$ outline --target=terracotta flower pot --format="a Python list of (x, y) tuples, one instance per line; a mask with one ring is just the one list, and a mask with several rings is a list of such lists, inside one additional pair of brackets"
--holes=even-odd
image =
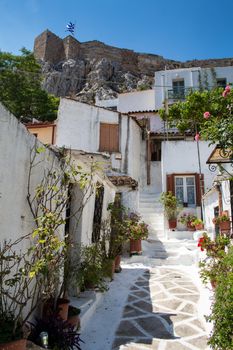
[(177, 219), (170, 219), (168, 220), (169, 228), (170, 229), (175, 229), (177, 226)]
[(26, 350), (26, 346), (27, 340), (25, 339), (18, 339), (20, 340), (16, 340), (11, 342), (0, 344), (0, 350)]
[[(56, 312), (60, 318), (64, 319), (62, 320), (67, 320), (68, 314), (68, 310), (70, 301), (67, 299), (63, 298), (59, 298), (57, 301)], [(42, 317), (45, 319), (54, 313), (54, 300), (52, 299), (48, 300), (47, 300), (43, 306), (43, 312)]]
[(142, 251), (141, 239), (133, 240), (135, 239), (130, 239), (130, 255), (136, 254), (139, 255), (143, 252)]
[(57, 302), (57, 306), (58, 314), (62, 319), (66, 321), (68, 317), (68, 313), (69, 305), (70, 301), (67, 299), (63, 298), (59, 298)]
[(122, 271), (120, 270), (122, 270), (120, 265), (121, 261), (121, 256), (119, 255), (118, 254), (115, 258), (115, 272), (118, 273)]
[(195, 226), (193, 226), (192, 227), (191, 222), (187, 222), (187, 230), (190, 231), (195, 231), (196, 230)]
[(225, 231), (229, 232), (230, 230), (230, 221), (223, 221), (219, 223), (219, 226), (221, 231)]

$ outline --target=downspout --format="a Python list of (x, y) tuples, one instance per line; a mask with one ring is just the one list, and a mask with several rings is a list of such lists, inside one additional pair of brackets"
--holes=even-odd
[[(151, 148), (150, 131), (148, 127), (147, 130), (147, 185), (150, 185), (151, 183)], [(148, 120), (147, 123), (147, 127), (149, 123), (149, 122)]]

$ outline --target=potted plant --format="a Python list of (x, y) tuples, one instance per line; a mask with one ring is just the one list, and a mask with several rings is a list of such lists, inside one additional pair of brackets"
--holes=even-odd
[(98, 242), (88, 246), (81, 246), (80, 257), (80, 263), (79, 267), (77, 271), (77, 283), (81, 291), (88, 289), (93, 289), (97, 288), (102, 291), (106, 290), (106, 283), (104, 279), (103, 266), (103, 254), (101, 250), (101, 246), (99, 242)]
[(130, 255), (137, 254), (141, 254), (142, 252), (142, 246), (141, 242), (142, 240), (147, 238), (148, 236), (148, 226), (145, 222), (140, 220), (140, 216), (136, 213), (132, 212), (128, 214), (127, 225), (126, 236), (127, 234), (128, 239), (130, 242)]
[(26, 349), (26, 339), (24, 338), (24, 334), (22, 324), (20, 321), (16, 322), (14, 315), (10, 314), (9, 315), (5, 314), (3, 319), (3, 316), (1, 316), (0, 323), (0, 349), (3, 350), (22, 350)]
[(108, 206), (108, 210), (110, 211), (111, 216), (111, 220), (110, 227), (111, 225), (111, 230), (109, 238), (109, 252), (110, 256), (114, 257), (115, 271), (117, 273), (121, 272), (121, 267), (120, 265), (121, 261), (122, 247), (123, 245), (127, 240), (128, 239), (126, 235), (128, 220), (126, 212), (126, 208), (122, 205), (121, 205), (120, 201), (117, 196), (114, 203), (110, 203)]
[(62, 349), (67, 350), (72, 349), (81, 350), (80, 344), (82, 341), (80, 338), (80, 334), (76, 331), (75, 327), (71, 325), (68, 321), (62, 320), (56, 313), (51, 315), (45, 319), (41, 318), (37, 318), (31, 325), (32, 331), (29, 339), (35, 343), (40, 346), (43, 345), (40, 336), (42, 332), (46, 332), (48, 336), (48, 343), (49, 349)]
[(175, 229), (177, 225), (177, 219), (179, 203), (179, 201), (170, 191), (168, 192), (163, 192), (161, 195), (160, 200), (164, 207), (165, 214), (168, 220), (169, 228), (170, 229)]
[(189, 232), (190, 231), (195, 231), (195, 225), (192, 225), (192, 221), (193, 222), (198, 219), (197, 218), (194, 214), (190, 213), (187, 213), (185, 212), (180, 216), (179, 221), (180, 222), (183, 224), (185, 224)]
[(218, 236), (215, 240), (211, 240), (207, 234), (208, 233), (204, 233), (202, 237), (199, 238), (198, 243), (198, 247), (200, 247), (201, 251), (206, 251), (206, 258), (199, 263), (200, 271), (200, 277), (204, 283), (210, 282), (213, 288), (215, 288), (217, 283), (218, 276), (222, 274), (222, 261), (226, 253), (226, 248), (230, 245), (230, 241), (229, 237), (222, 236)]
[(219, 225), (221, 231), (225, 231), (229, 232), (230, 230), (230, 219), (228, 215), (224, 213), (221, 214), (213, 219), (213, 222), (215, 225)]
[(198, 218), (197, 218), (191, 222), (191, 226), (194, 226), (196, 230), (202, 230), (204, 228), (204, 224), (202, 220)]
[(30, 287), (34, 278), (30, 274), (31, 262), (28, 250), (24, 253), (15, 247), (23, 239), (20, 239), (15, 242), (5, 241), (0, 245), (0, 348), (5, 350), (16, 349), (22, 350), (26, 349), (26, 338), (28, 334), (26, 334), (26, 323), (36, 304), (33, 303), (34, 290)]

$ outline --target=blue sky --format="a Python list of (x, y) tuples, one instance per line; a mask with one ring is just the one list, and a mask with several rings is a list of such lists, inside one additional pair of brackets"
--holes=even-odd
[(33, 48), (34, 38), (47, 28), (61, 37), (66, 37), (65, 27), (68, 21), (76, 22), (76, 37), (79, 41), (100, 40), (110, 45), (132, 49), (139, 52), (155, 53), (171, 59), (182, 60), (209, 58), (233, 57), (232, 33), (233, 19), (233, 0), (125, 0), (17, 0), (0, 0), (0, 50), (17, 53), (20, 48), (24, 46), (29, 49)]

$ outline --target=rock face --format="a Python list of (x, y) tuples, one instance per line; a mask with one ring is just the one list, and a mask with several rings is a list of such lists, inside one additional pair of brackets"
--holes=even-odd
[(180, 62), (166, 59), (161, 56), (151, 54), (137, 53), (131, 50), (122, 49), (106, 45), (98, 41), (92, 41), (81, 43), (70, 35), (63, 39), (57, 36), (48, 30), (46, 30), (35, 39), (34, 48), (34, 55), (41, 64), (44, 77), (43, 87), (49, 92), (58, 96), (75, 96), (80, 100), (84, 102), (94, 102), (96, 96), (100, 99), (116, 98), (118, 93), (128, 91), (150, 89), (153, 84), (154, 72), (165, 68), (170, 69), (196, 67), (205, 67), (228, 66), (233, 65), (233, 59), (226, 59), (196, 60), (184, 62)]

